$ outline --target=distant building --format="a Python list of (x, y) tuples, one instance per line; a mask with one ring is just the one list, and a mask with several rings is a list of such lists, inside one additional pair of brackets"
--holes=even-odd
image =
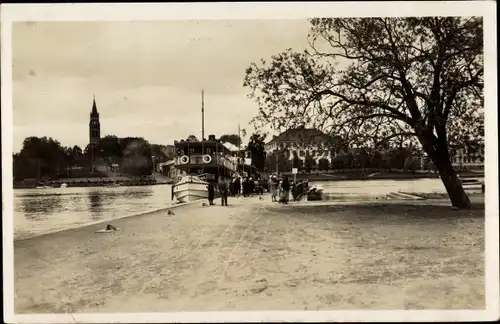
[(91, 146), (95, 148), (99, 142), (100, 138), (100, 124), (99, 115), (96, 104), (95, 97), (94, 98), (92, 108), (90, 115), (89, 128), (89, 143)]
[(102, 162), (100, 161), (96, 161), (96, 154), (95, 150), (100, 140), (100, 124), (99, 115), (96, 104), (95, 97), (94, 95), (92, 109), (90, 114), (89, 129), (89, 147), (91, 155), (91, 172), (94, 172), (96, 162)]
[(454, 167), (457, 167), (458, 169), (469, 168), (484, 168), (484, 147), (481, 147), (476, 151), (469, 150), (465, 147), (458, 150), (455, 155), (451, 156), (451, 161)]
[(305, 160), (306, 154), (312, 157), (317, 161), (323, 158), (327, 159), (330, 162), (338, 153), (338, 147), (335, 146), (336, 142), (334, 137), (329, 136), (317, 129), (312, 129), (302, 126), (297, 128), (289, 129), (275, 137), (272, 140), (265, 144), (265, 150), (267, 155), (272, 154), (279, 150), (284, 152), (291, 161), (296, 154), (300, 160)]
[(251, 159), (250, 152), (244, 149), (241, 149), (237, 146), (231, 143), (227, 142), (226, 142), (222, 144), (230, 150), (233, 155), (233, 156), (228, 157), (232, 162), (238, 164), (243, 165), (241, 164), (251, 165)]

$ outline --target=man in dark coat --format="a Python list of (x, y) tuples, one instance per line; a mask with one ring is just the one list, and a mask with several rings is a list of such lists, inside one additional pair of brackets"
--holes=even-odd
[(208, 195), (209, 205), (214, 205), (215, 191), (215, 185), (213, 180), (210, 180), (208, 183), (207, 190), (208, 188)]
[(228, 197), (229, 193), (229, 184), (225, 178), (224, 177), (220, 177), (219, 179), (218, 186), (219, 192), (221, 196), (221, 205), (223, 206), (227, 206)]

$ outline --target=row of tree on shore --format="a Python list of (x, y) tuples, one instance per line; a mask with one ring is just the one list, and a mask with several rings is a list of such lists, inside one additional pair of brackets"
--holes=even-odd
[(422, 168), (426, 170), (435, 171), (435, 167), (432, 162), (427, 159), (420, 160), (419, 152), (412, 148), (400, 147), (398, 148), (392, 148), (385, 151), (374, 150), (366, 148), (360, 148), (336, 154), (329, 159), (324, 157), (318, 159), (306, 152), (304, 158), (300, 158), (296, 152), (291, 153), (284, 151), (268, 155), (266, 159), (266, 169), (272, 171), (279, 170), (279, 172), (291, 172), (293, 168), (297, 168), (299, 172), (324, 171), (338, 171), (355, 169), (360, 170), (366, 169), (389, 170), (393, 169), (402, 170), (409, 172), (414, 172)]
[(140, 137), (131, 137), (119, 138), (113, 135), (109, 135), (100, 139), (99, 143), (94, 147), (88, 145), (83, 149), (77, 145), (68, 147), (64, 146), (58, 141), (52, 138), (31, 136), (25, 139), (19, 153), (13, 154), (13, 176), (16, 181), (30, 178), (37, 179), (47, 179), (61, 177), (89, 177), (93, 174), (103, 176), (94, 169), (94, 165), (103, 165), (110, 167), (117, 165), (120, 172), (136, 176), (148, 175), (152, 173), (154, 162), (164, 162), (171, 157), (167, 153), (166, 146), (153, 144)]
[[(34, 136), (28, 137), (24, 140), (20, 152), (13, 154), (13, 174), (15, 182), (27, 179), (36, 179), (40, 180), (70, 177), (79, 177), (106, 176), (94, 166), (105, 166), (112, 170), (116, 170), (120, 173), (135, 176), (151, 175), (156, 164), (170, 160), (175, 157), (175, 152), (168, 149), (168, 145), (153, 144), (141, 137), (131, 137), (119, 138), (114, 135), (106, 135), (100, 139), (96, 146), (88, 145), (83, 149), (77, 145), (71, 146), (63, 146), (58, 140), (48, 137), (38, 137)], [(259, 170), (263, 169), (265, 156), (264, 149), (264, 136), (257, 133), (251, 136), (248, 145), (242, 149), (248, 149), (255, 158), (255, 164)], [(228, 142), (241, 148), (242, 142), (241, 136), (234, 134), (224, 134), (217, 139), (222, 142)], [(196, 139), (192, 134), (189, 138)]]

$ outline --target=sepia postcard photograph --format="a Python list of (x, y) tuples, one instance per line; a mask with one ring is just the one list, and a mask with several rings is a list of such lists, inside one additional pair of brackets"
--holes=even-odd
[(1, 4), (1, 76), (3, 277), (4, 323), (336, 322), (493, 321), (499, 319), (499, 256), (496, 2), (490, 1), (312, 2)]

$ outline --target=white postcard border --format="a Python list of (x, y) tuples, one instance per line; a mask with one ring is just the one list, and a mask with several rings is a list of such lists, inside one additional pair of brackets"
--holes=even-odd
[[(496, 40), (496, 3), (492, 1), (410, 1), (404, 2), (352, 2), (234, 3), (116, 4), (1, 4), (1, 28), (2, 94), (1, 98), (2, 148), (3, 237), (4, 285), (4, 321), (12, 323), (59, 323), (82, 322), (86, 323), (137, 322), (159, 323), (164, 322), (269, 322), (284, 321), (307, 322), (340, 321), (469, 321), (498, 319), (500, 304), (499, 292), (498, 171), (497, 97)], [(12, 40), (11, 36), (12, 22), (19, 21), (98, 21), (216, 19), (300, 19), (320, 16), (352, 17), (395, 16), (483, 16), (485, 36), (485, 135), (486, 139), (485, 152), (486, 209), (485, 226), (485, 284), (486, 310), (430, 311), (371, 311), (365, 310), (343, 311), (272, 311), (250, 312), (205, 312), (106, 314), (48, 314), (14, 315), (13, 227), (12, 208), (13, 204), (12, 179)]]

